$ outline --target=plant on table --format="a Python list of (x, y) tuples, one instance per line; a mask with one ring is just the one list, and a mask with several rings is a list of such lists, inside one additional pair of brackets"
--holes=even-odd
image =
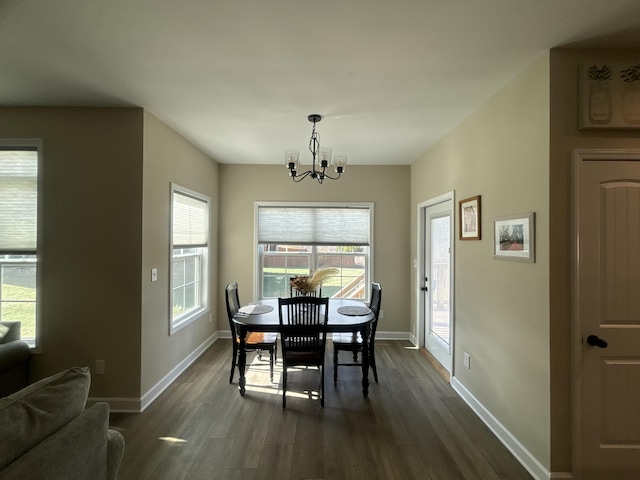
[(290, 282), (291, 287), (304, 295), (307, 295), (317, 289), (323, 282), (326, 278), (339, 273), (338, 269), (334, 267), (330, 268), (324, 268), (316, 270), (311, 276), (296, 276), (291, 279)]

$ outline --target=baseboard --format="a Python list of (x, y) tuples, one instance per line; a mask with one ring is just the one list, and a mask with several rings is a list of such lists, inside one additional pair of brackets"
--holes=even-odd
[(378, 330), (376, 333), (376, 340), (409, 340), (410, 338), (409, 332), (402, 332), (382, 331)]
[(142, 396), (141, 411), (143, 411), (168, 387), (175, 381), (180, 374), (181, 374), (201, 355), (218, 339), (218, 332), (216, 332), (201, 344), (197, 349), (192, 352), (158, 382), (147, 392)]
[(452, 387), (497, 437), (530, 474), (537, 480), (545, 480), (565, 478), (573, 478), (558, 475), (566, 475), (563, 473), (555, 473), (552, 475), (518, 440), (506, 427), (499, 422), (497, 418), (478, 401), (457, 379), (454, 375), (451, 382)]
[(216, 332), (186, 357), (140, 398), (97, 397), (88, 397), (88, 403), (105, 402), (109, 403), (110, 411), (122, 413), (141, 413), (167, 388), (203, 353), (220, 337), (219, 332)]
[(574, 479), (574, 477), (571, 473), (567, 472), (554, 472), (556, 473), (551, 473), (550, 478), (555, 480), (556, 479), (561, 479), (565, 480)]

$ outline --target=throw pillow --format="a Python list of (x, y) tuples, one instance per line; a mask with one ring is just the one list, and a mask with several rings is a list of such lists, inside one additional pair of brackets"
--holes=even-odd
[(90, 373), (88, 367), (75, 367), (38, 381), (11, 395), (0, 399), (0, 453), (0, 470), (4, 467), (78, 416), (85, 410), (90, 384)]

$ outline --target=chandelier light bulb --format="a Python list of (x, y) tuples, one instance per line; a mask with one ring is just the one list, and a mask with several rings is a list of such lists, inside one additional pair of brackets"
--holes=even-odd
[(334, 158), (334, 166), (335, 172), (340, 174), (344, 172), (347, 162), (347, 156), (345, 155), (336, 155)]
[(285, 153), (285, 166), (290, 169), (293, 168), (297, 169), (298, 163), (299, 165), (299, 152), (295, 150), (286, 150)]

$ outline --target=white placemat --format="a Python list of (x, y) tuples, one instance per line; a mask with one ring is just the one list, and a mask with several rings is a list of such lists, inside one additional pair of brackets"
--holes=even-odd
[(363, 306), (344, 306), (337, 308), (337, 312), (344, 315), (353, 316), (361, 316), (370, 314), (371, 312), (370, 308)]
[(258, 304), (256, 305), (249, 305), (241, 307), (239, 310), (242, 313), (251, 315), (262, 314), (267, 313), (273, 310), (273, 306), (269, 305)]

